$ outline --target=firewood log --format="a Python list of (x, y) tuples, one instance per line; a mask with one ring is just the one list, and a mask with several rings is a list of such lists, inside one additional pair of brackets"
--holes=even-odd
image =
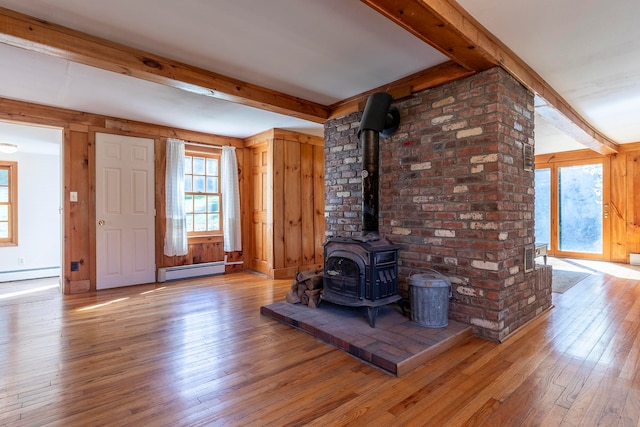
[(289, 291), (286, 295), (286, 301), (292, 304), (296, 304), (301, 303), (300, 297), (298, 296), (297, 291)]
[(319, 289), (315, 289), (317, 290), (307, 290), (305, 293), (308, 298), (308, 306), (316, 309), (319, 304), (321, 290)]
[(321, 275), (316, 275), (306, 280), (305, 283), (307, 287), (307, 289), (311, 290), (320, 289), (323, 287), (323, 276)]

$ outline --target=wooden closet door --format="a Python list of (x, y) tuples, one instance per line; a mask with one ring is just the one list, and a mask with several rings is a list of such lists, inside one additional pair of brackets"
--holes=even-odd
[(268, 148), (266, 143), (252, 148), (251, 152), (252, 164), (251, 173), (252, 187), (252, 241), (250, 257), (250, 269), (265, 274), (269, 274), (269, 251), (270, 245), (268, 221), (268, 211), (269, 207), (268, 196), (269, 192), (268, 173)]

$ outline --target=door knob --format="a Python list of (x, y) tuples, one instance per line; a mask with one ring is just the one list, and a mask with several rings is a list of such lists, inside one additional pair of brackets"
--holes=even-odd
[(99, 220), (98, 223), (99, 226), (104, 226), (106, 222), (105, 220)]

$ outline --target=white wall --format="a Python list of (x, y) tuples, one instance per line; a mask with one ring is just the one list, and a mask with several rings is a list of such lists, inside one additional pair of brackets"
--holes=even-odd
[(61, 184), (60, 155), (41, 154), (19, 151), (13, 154), (0, 154), (0, 160), (18, 161), (18, 246), (0, 247), (0, 282), (43, 277), (49, 277), (60, 274), (61, 246), (61, 214), (59, 210), (61, 203)]

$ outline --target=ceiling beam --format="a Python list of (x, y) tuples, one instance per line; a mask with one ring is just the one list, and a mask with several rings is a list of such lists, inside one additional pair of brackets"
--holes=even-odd
[(161, 84), (190, 92), (307, 120), (322, 124), (329, 117), (329, 108), (319, 104), (228, 77), (146, 52), (135, 49), (9, 10), (0, 7), (0, 43), (106, 70)]
[(572, 123), (562, 127), (572, 127), (574, 135), (580, 135), (579, 142), (588, 141), (589, 147), (603, 154), (617, 153), (620, 146), (602, 134), (589, 123), (540, 76), (511, 50), (488, 31), (454, 0), (361, 0), (361, 1), (437, 49), (458, 63), (474, 71), (482, 71), (498, 64), (530, 90), (545, 100), (547, 104), (555, 109), (557, 113), (556, 118)]

